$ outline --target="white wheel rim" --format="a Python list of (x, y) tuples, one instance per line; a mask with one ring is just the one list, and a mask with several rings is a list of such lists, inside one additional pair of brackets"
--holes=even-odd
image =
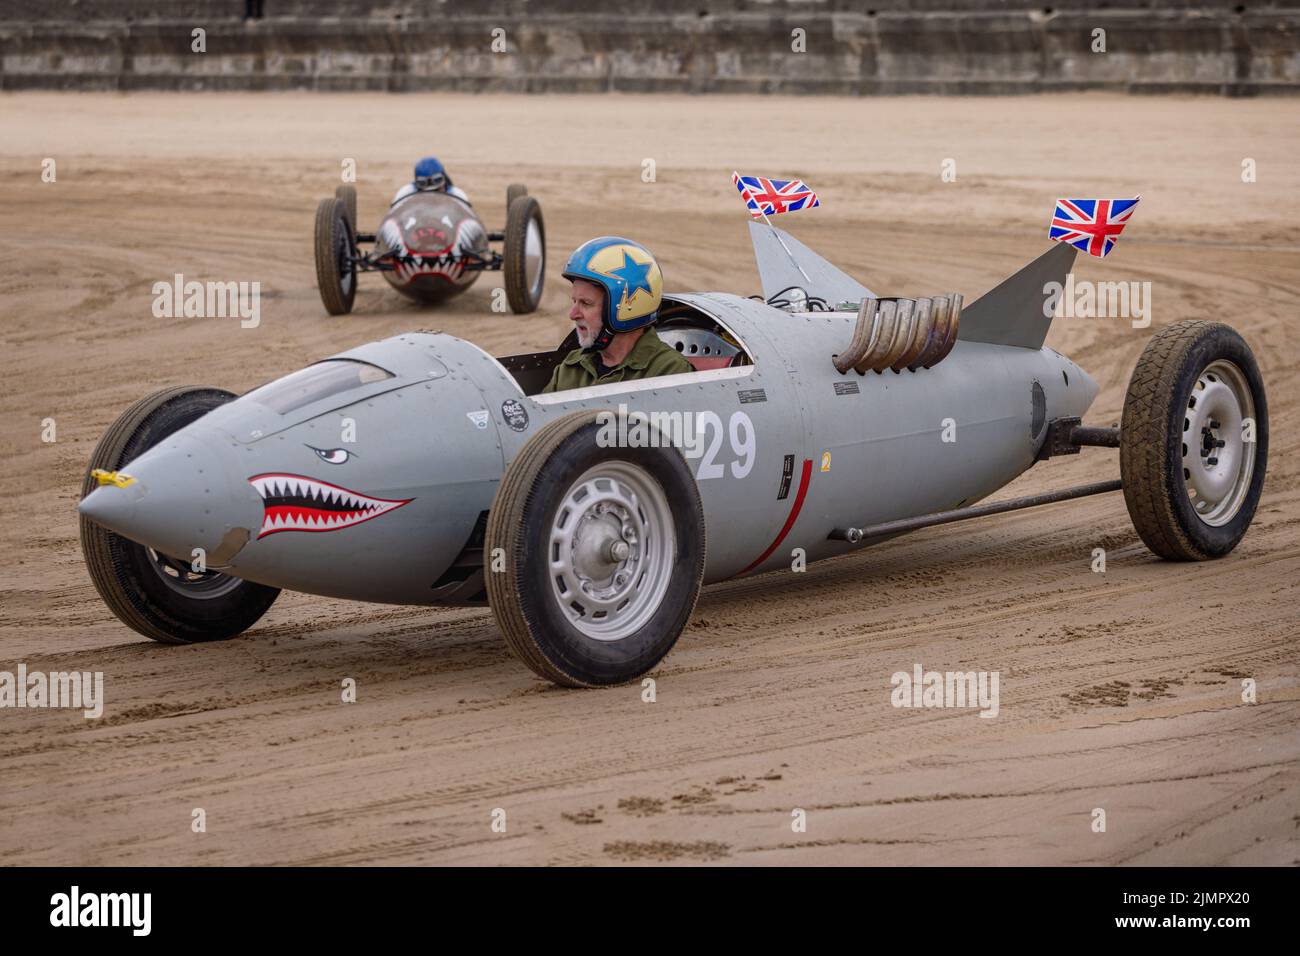
[(1239, 512), (1251, 486), (1255, 466), (1256, 442), (1243, 440), (1243, 420), (1255, 416), (1253, 396), (1247, 379), (1238, 366), (1228, 360), (1217, 360), (1202, 370), (1194, 385), (1185, 410), (1181, 450), (1184, 485), (1195, 512), (1209, 526), (1221, 526), (1231, 521)]
[(349, 231), (345, 223), (340, 223), (339, 236), (336, 243), (338, 264), (340, 276), (340, 289), (345, 296), (349, 294), (354, 280), (354, 273), (351, 261), (351, 244), (349, 240)]
[(643, 468), (626, 461), (611, 461), (594, 466), (573, 482), (562, 499), (551, 524), (548, 551), (552, 591), (557, 604), (573, 626), (587, 637), (604, 642), (619, 641), (641, 630), (659, 608), (668, 589), (677, 548), (668, 500), (659, 482)]
[(539, 300), (544, 268), (544, 251), (541, 232), (535, 217), (529, 219), (526, 231), (525, 242), (525, 276), (531, 300), (535, 302)]

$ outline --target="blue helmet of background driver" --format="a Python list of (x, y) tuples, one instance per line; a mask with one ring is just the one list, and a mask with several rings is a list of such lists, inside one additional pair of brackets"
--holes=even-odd
[(655, 321), (662, 299), (663, 276), (655, 258), (644, 246), (626, 238), (607, 236), (590, 240), (572, 252), (562, 274), (569, 280), (582, 279), (600, 286), (606, 292), (602, 315), (602, 330), (592, 348), (603, 349), (616, 333), (628, 332), (648, 326)]
[(416, 163), (414, 169), (414, 182), (418, 189), (442, 189), (445, 185), (447, 179), (444, 166), (436, 157), (426, 156)]

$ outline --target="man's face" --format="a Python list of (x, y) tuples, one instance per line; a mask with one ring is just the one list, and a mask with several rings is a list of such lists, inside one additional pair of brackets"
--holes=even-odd
[(602, 328), (602, 312), (604, 301), (604, 291), (600, 286), (582, 279), (572, 279), (571, 298), (572, 305), (569, 317), (575, 324), (579, 345), (583, 348), (588, 348), (594, 343)]

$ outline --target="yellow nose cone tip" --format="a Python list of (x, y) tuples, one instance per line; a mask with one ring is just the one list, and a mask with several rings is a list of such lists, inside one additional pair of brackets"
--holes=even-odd
[(134, 483), (136, 479), (124, 472), (112, 471), (101, 469), (94, 469), (91, 473), (91, 477), (95, 479), (99, 486), (112, 485), (124, 489)]

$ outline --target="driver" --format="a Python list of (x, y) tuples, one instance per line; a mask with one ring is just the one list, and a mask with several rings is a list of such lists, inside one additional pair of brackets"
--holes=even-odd
[(607, 236), (590, 240), (573, 252), (562, 275), (572, 282), (570, 319), (574, 322), (580, 348), (572, 350), (555, 369), (543, 393), (693, 371), (691, 364), (675, 349), (661, 341), (652, 327), (662, 300), (662, 273), (652, 254), (640, 244), (624, 238)]
[(418, 161), (414, 168), (413, 181), (398, 189), (389, 207), (418, 192), (429, 191), (444, 192), (470, 205), (467, 194), (461, 189), (453, 184), (443, 165), (436, 157), (426, 156)]

